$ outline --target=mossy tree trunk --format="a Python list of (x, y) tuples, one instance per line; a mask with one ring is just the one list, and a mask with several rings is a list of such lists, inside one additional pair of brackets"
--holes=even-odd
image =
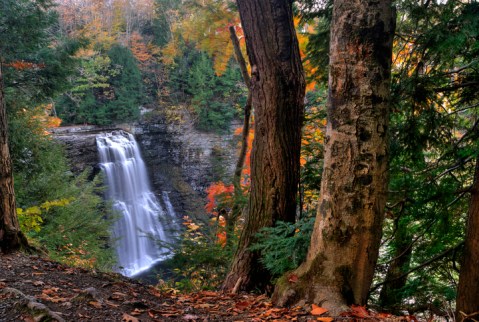
[(388, 172), (388, 144), (387, 140), (390, 96), (390, 78), (392, 47), (395, 25), (395, 16), (391, 0), (379, 1), (357, 1), (335, 0), (331, 30), (328, 110), (324, 163), (318, 212), (306, 261), (296, 270), (281, 278), (273, 295), (274, 304), (291, 305), (301, 301), (317, 304), (329, 309), (331, 314), (339, 313), (351, 304), (365, 305), (376, 264), (381, 236), (384, 210), (387, 196)]
[(468, 214), (467, 230), (466, 235), (464, 255), (461, 267), (458, 287), (456, 307), (457, 307), (456, 320), (460, 322), (463, 321), (477, 321), (479, 317), (479, 159), (476, 164), (473, 187), (471, 193), (472, 194)]
[(249, 247), (254, 241), (255, 235), (261, 228), (274, 225), (277, 220), (290, 221), (295, 219), (299, 174), (299, 165), (301, 132), (304, 110), (304, 96), (305, 84), (298, 44), (293, 23), (292, 2), (287, 0), (238, 0), (237, 2), (246, 40), (247, 51), (251, 67), (251, 78), (252, 102), (255, 109), (255, 138), (253, 144), (251, 162), (251, 187), (244, 226), (232, 266), (224, 284), (224, 291), (239, 290), (262, 289), (270, 282), (269, 275), (259, 261), (259, 254), (249, 251)]
[(2, 68), (2, 63), (0, 59), (0, 251), (4, 253), (8, 253), (18, 249), (26, 245), (26, 239), (20, 230), (16, 213), (16, 209), (13, 178), (12, 168), (12, 164), (9, 151), (8, 138), (7, 121)]

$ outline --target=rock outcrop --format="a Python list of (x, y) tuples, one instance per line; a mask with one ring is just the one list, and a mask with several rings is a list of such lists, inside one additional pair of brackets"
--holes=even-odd
[(183, 116), (182, 121), (174, 120), (167, 121), (166, 115), (157, 114), (133, 125), (124, 125), (112, 127), (78, 126), (57, 128), (52, 130), (53, 137), (64, 144), (67, 155), (71, 163), (72, 171), (78, 173), (89, 167), (94, 169), (93, 174), (100, 172), (95, 138), (98, 133), (120, 129), (133, 133), (140, 146), (142, 155), (148, 169), (150, 179), (153, 189), (157, 195), (167, 192), (179, 218), (186, 215), (197, 217), (204, 213), (206, 189), (211, 182), (222, 180), (228, 181), (232, 176), (234, 165), (236, 161), (236, 142), (232, 134), (234, 130), (239, 124), (232, 125), (231, 133), (222, 135), (197, 131), (188, 119)]

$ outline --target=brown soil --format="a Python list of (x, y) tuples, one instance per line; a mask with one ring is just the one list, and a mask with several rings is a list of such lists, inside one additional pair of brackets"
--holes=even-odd
[(102, 273), (69, 267), (37, 256), (31, 256), (19, 253), (8, 255), (0, 255), (0, 321), (49, 321), (53, 320), (76, 321), (167, 321), (265, 321), (269, 320), (284, 321), (306, 321), (310, 318), (317, 320), (299, 308), (292, 310), (273, 307), (266, 296), (250, 295), (236, 295), (207, 291), (191, 294), (176, 294), (171, 291), (162, 291), (114, 273)]
[(352, 306), (350, 310), (337, 317), (327, 317), (327, 310), (313, 305), (307, 305), (288, 309), (273, 307), (268, 297), (264, 295), (242, 294), (227, 294), (210, 291), (186, 294), (182, 294), (166, 289), (162, 290), (125, 277), (115, 273), (104, 273), (66, 266), (38, 256), (32, 256), (21, 253), (15, 253), (8, 255), (0, 255), (0, 322), (24, 321), (28, 322), (45, 321), (120, 321), (128, 322), (151, 321), (295, 321), (303, 322), (308, 321), (367, 321), (402, 322), (417, 321), (413, 316), (395, 317), (389, 314), (374, 313), (363, 307)]

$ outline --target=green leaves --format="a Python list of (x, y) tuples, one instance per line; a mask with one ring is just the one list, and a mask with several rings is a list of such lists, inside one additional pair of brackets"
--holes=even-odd
[(290, 270), (297, 268), (301, 262), (305, 259), (309, 245), (315, 218), (305, 218), (300, 220), (294, 224), (280, 221), (276, 223), (276, 226), (263, 228), (256, 236), (256, 242), (250, 248), (251, 251), (259, 251), (261, 255), (261, 261), (266, 268), (270, 271), (273, 276), (278, 277)]
[(67, 92), (57, 100), (57, 112), (66, 124), (86, 123), (103, 125), (135, 120), (139, 117), (139, 108), (145, 101), (144, 89), (142, 77), (136, 60), (128, 48), (114, 44), (106, 54), (100, 51), (92, 51), (82, 57), (74, 77), (71, 82), (71, 90)]

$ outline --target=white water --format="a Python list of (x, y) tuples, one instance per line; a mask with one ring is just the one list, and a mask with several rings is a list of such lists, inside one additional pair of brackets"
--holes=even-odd
[(100, 165), (105, 175), (107, 187), (107, 196), (113, 203), (113, 207), (120, 213), (120, 217), (115, 223), (113, 229), (113, 236), (116, 240), (116, 248), (118, 256), (118, 271), (127, 276), (133, 276), (148, 269), (155, 263), (167, 257), (167, 249), (159, 246), (157, 242), (172, 243), (175, 214), (167, 193), (163, 192), (162, 197), (167, 209), (163, 209), (156, 197), (151, 191), (145, 165), (141, 157), (137, 143), (132, 135), (123, 131), (116, 131), (112, 133), (105, 133), (97, 136), (97, 146), (100, 157)]

